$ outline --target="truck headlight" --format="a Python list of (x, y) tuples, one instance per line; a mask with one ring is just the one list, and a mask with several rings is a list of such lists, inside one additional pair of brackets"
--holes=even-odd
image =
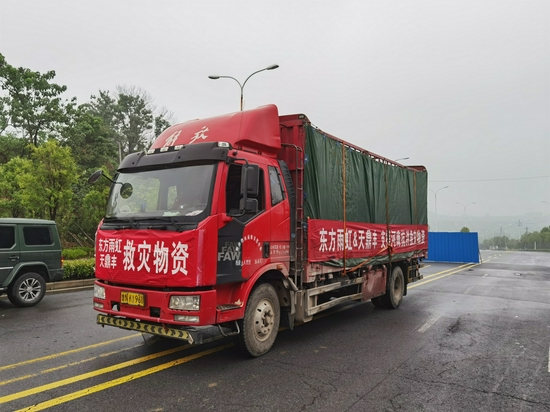
[(175, 295), (170, 297), (169, 308), (175, 310), (197, 311), (200, 310), (200, 296), (181, 296)]
[(100, 299), (105, 299), (105, 288), (96, 284), (94, 284), (94, 297)]
[(179, 315), (175, 315), (174, 318), (175, 321), (193, 323), (199, 323), (199, 316)]

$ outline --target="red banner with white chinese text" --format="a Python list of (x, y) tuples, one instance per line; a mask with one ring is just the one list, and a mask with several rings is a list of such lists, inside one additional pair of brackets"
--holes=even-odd
[(428, 225), (406, 225), (394, 224), (390, 225), (366, 223), (346, 222), (345, 227), (343, 221), (312, 219), (308, 219), (308, 262), (320, 262), (344, 258), (344, 249), (346, 258), (362, 258), (374, 256), (391, 246), (392, 254), (411, 252), (428, 249)]
[(156, 230), (98, 230), (96, 237), (96, 278), (117, 282), (160, 287), (171, 286), (195, 286), (200, 278), (200, 268), (202, 245), (202, 231), (197, 230), (180, 233)]

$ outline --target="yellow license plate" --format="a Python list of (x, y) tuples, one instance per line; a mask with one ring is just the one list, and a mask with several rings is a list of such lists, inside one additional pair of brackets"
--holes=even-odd
[(139, 306), (144, 307), (145, 305), (145, 298), (144, 294), (137, 293), (124, 291), (121, 291), (121, 303), (124, 304), (135, 306)]

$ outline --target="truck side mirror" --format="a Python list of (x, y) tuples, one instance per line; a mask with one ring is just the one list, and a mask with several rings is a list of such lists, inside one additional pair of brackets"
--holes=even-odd
[(114, 181), (110, 178), (103, 174), (103, 170), (100, 169), (93, 173), (88, 179), (88, 184), (93, 184), (97, 182), (97, 179), (98, 181), (100, 177), (103, 177), (112, 183), (114, 183)]
[(88, 179), (88, 184), (94, 184), (103, 174), (103, 170), (100, 169), (93, 173)]
[(259, 169), (258, 165), (243, 165), (243, 171), (241, 181), (241, 195), (244, 195), (246, 190), (246, 195), (249, 196), (254, 197), (258, 196), (259, 190)]
[(239, 206), (240, 210), (244, 210), (244, 213), (248, 213), (257, 214), (258, 212), (258, 200), (253, 198), (248, 198), (245, 200), (244, 198), (240, 200), (240, 204)]

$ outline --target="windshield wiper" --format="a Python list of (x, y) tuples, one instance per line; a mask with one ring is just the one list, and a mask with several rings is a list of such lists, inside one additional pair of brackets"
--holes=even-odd
[[(185, 228), (186, 224), (184, 223), (179, 222), (173, 218), (175, 217), (173, 216), (168, 216), (164, 217), (156, 216), (155, 217), (151, 217), (150, 220), (155, 220), (163, 222), (168, 222), (175, 227), (177, 232), (182, 232)], [(163, 228), (165, 231), (167, 228), (165, 225)], [(149, 226), (149, 228), (154, 228), (150, 226)]]
[(129, 226), (118, 226), (114, 228), (116, 229), (137, 229), (139, 228), (139, 224), (134, 217), (123, 218), (119, 217), (106, 217), (104, 221), (106, 223), (114, 224), (115, 223), (129, 223)]

